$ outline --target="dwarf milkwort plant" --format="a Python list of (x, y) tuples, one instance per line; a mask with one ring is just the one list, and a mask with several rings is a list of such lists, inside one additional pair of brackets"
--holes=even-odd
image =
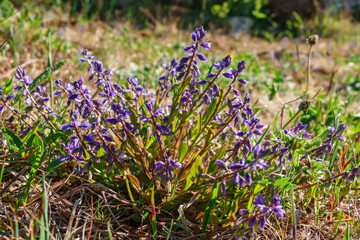
[[(360, 173), (355, 163), (343, 164), (341, 170), (335, 167), (336, 152), (333, 147), (346, 140), (344, 136), (345, 125), (334, 124), (318, 136), (312, 136), (306, 130), (307, 125), (300, 122), (290, 129), (279, 130), (268, 136), (269, 127), (263, 125), (257, 114), (258, 110), (251, 105), (251, 97), (245, 86), (248, 82), (240, 77), (246, 68), (245, 61), (234, 62), (229, 54), (213, 64), (207, 75), (201, 73), (198, 66), (200, 62), (206, 62), (208, 58), (201, 52), (210, 50), (211, 45), (203, 28), (199, 26), (191, 35), (192, 44), (184, 49), (188, 54), (179, 61), (172, 59), (169, 66), (164, 64), (165, 74), (159, 78), (159, 86), (154, 92), (141, 85), (140, 80), (130, 77), (121, 85), (112, 79), (113, 72), (108, 69), (87, 50), (82, 51), (81, 62), (88, 65), (88, 73), (72, 82), (61, 79), (55, 79), (57, 100), (65, 100), (66, 106), (54, 110), (48, 106), (49, 99), (45, 86), (38, 86), (32, 93), (28, 87), (33, 81), (20, 67), (14, 75), (20, 84), (17, 88), (25, 98), (26, 108), (20, 112), (10, 105), (15, 98), (11, 95), (6, 96), (0, 87), (0, 111), (11, 112), (10, 122), (16, 118), (30, 129), (34, 128), (34, 123), (39, 119), (46, 130), (41, 133), (41, 137), (62, 136), (54, 142), (58, 161), (74, 167), (79, 175), (90, 174), (126, 190), (134, 209), (141, 212), (145, 204), (151, 204), (151, 221), (154, 234), (156, 233), (156, 214), (168, 214), (188, 202), (187, 209), (192, 203), (199, 211), (194, 217), (188, 215), (192, 222), (201, 221), (203, 234), (210, 230), (211, 223), (215, 232), (220, 226), (231, 227), (238, 237), (246, 230), (264, 229), (267, 217), (273, 213), (281, 219), (284, 215), (281, 196), (287, 198), (289, 189), (309, 189), (322, 184), (341, 183), (344, 178), (349, 185)], [(122, 176), (123, 182), (118, 183), (111, 177), (116, 174)], [(221, 84), (223, 78), (232, 79), (228, 87)], [(35, 119), (34, 110), (41, 118)]]

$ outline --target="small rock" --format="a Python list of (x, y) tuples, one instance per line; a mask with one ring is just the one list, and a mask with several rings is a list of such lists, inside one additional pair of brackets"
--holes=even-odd
[(230, 20), (231, 29), (231, 33), (235, 35), (241, 33), (248, 33), (253, 25), (253, 21), (251, 18), (247, 17), (241, 17), (237, 16), (235, 17), (231, 17)]

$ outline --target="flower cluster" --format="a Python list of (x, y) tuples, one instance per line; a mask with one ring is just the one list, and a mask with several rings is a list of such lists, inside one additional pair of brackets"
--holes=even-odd
[(234, 226), (234, 227), (238, 227), (240, 224), (245, 223), (247, 222), (250, 229), (253, 229), (256, 224), (261, 230), (265, 227), (266, 221), (266, 215), (271, 214), (269, 213), (274, 212), (278, 217), (283, 218), (284, 209), (283, 211), (282, 206), (280, 203), (280, 199), (281, 201), (279, 194), (275, 194), (272, 199), (268, 206), (267, 204), (266, 206), (265, 200), (261, 194), (257, 197), (255, 197), (255, 202), (254, 200), (252, 204), (259, 210), (251, 212), (246, 209), (240, 209), (239, 212), (241, 214), (241, 218), (239, 218)]
[(206, 62), (207, 58), (202, 54), (197, 52), (198, 51), (200, 47), (206, 50), (209, 50), (211, 45), (212, 44), (207, 41), (209, 40), (203, 40), (207, 32), (202, 28), (204, 27), (200, 27), (195, 29), (195, 31), (191, 33), (191, 38), (194, 42), (195, 43), (190, 46), (184, 47), (184, 51), (189, 52), (188, 56), (184, 57), (180, 60), (178, 65), (172, 64), (172, 67), (175, 68), (177, 73), (179, 73), (177, 79), (178, 80), (185, 78), (185, 81), (191, 72), (194, 77), (196, 77), (200, 75), (200, 73), (198, 66), (197, 68), (198, 62), (195, 58), (196, 56), (199, 61)]
[(329, 134), (326, 135), (326, 139), (322, 142), (320, 146), (310, 150), (305, 153), (304, 156), (306, 156), (310, 155), (314, 158), (318, 160), (321, 160), (326, 154), (330, 154), (331, 153), (333, 148), (332, 145), (335, 140), (338, 139), (341, 141), (345, 141), (346, 139), (342, 134), (346, 128), (344, 124), (342, 122), (338, 127), (337, 131), (334, 127), (328, 127)]
[(170, 178), (174, 179), (173, 171), (175, 168), (179, 168), (182, 166), (179, 162), (175, 161), (170, 158), (166, 159), (166, 162), (160, 161), (155, 162), (155, 166), (156, 166), (154, 170), (156, 174), (157, 175), (161, 176), (161, 178), (163, 182), (167, 182), (169, 179)]

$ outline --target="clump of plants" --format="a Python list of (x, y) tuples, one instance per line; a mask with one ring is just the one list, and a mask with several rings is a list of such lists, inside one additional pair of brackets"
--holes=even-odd
[[(296, 121), (290, 129), (278, 129), (276, 118), (270, 135), (270, 126), (265, 126), (259, 117), (259, 109), (251, 102), (251, 94), (246, 87), (247, 81), (241, 77), (246, 68), (246, 61), (234, 62), (229, 55), (214, 63), (207, 73), (200, 73), (198, 65), (208, 60), (203, 52), (210, 50), (211, 44), (203, 27), (198, 27), (191, 35), (192, 44), (184, 49), (186, 56), (179, 60), (172, 59), (169, 65), (163, 65), (165, 70), (155, 91), (142, 85), (140, 80), (129, 77), (123, 85), (113, 80), (113, 72), (108, 69), (87, 50), (82, 51), (81, 63), (88, 65), (88, 72), (77, 80), (70, 82), (66, 79), (56, 79), (48, 92), (42, 78), (34, 80), (20, 67), (14, 75), (18, 94), (11, 94), (12, 80), (7, 81), (0, 91), (0, 111), (17, 130), (12, 131), (3, 124), (2, 130), (11, 152), (36, 147), (28, 182), (23, 194), (18, 197), (16, 206), (20, 207), (26, 200), (30, 186), (41, 164), (48, 157), (47, 171), (65, 171), (70, 167), (80, 175), (108, 185), (125, 195), (131, 208), (126, 215), (136, 214), (146, 220), (134, 220), (133, 225), (140, 225), (144, 221), (149, 223), (153, 236), (160, 235), (158, 222), (165, 217), (173, 219), (165, 223), (169, 227), (168, 238), (174, 230), (183, 228), (187, 233), (192, 232), (203, 238), (230, 232), (236, 237), (263, 231), (270, 217), (280, 227), (283, 216), (290, 217), (292, 226), (296, 225), (294, 214), (296, 209), (295, 202), (301, 201), (293, 192), (303, 189), (307, 203), (332, 189), (347, 189), (359, 174), (357, 160), (353, 158), (348, 161), (339, 158), (337, 150), (346, 143), (345, 133), (346, 125), (335, 121), (316, 136), (306, 131), (307, 125)], [(232, 81), (227, 87), (220, 83), (225, 77)], [(336, 196), (337, 200), (344, 197), (348, 190)]]

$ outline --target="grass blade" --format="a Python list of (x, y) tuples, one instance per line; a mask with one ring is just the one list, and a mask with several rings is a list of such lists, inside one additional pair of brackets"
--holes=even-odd
[(207, 207), (206, 208), (204, 217), (202, 227), (202, 234), (201, 239), (204, 239), (207, 226), (209, 224), (211, 215), (211, 211), (215, 204), (216, 199), (218, 194), (218, 191), (220, 183), (218, 182), (216, 182), (213, 186), (212, 190), (212, 194), (209, 202)]

